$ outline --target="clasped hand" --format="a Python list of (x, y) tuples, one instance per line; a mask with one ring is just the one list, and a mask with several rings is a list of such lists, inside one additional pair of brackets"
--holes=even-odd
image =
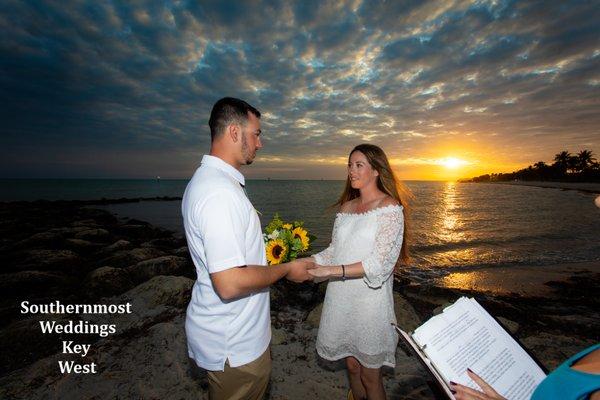
[(297, 259), (288, 263), (288, 271), (286, 275), (287, 279), (294, 282), (300, 283), (314, 279), (310, 272), (317, 266), (312, 258), (303, 258), (301, 259)]
[(310, 280), (317, 283), (327, 280), (332, 277), (332, 272), (330, 268), (317, 264), (312, 256), (305, 258), (297, 259), (289, 263), (289, 271), (286, 277), (289, 280), (299, 283)]
[(308, 271), (308, 272), (312, 277), (313, 281), (316, 283), (322, 282), (329, 279), (332, 276), (330, 268), (327, 268), (318, 264), (315, 264), (315, 268)]

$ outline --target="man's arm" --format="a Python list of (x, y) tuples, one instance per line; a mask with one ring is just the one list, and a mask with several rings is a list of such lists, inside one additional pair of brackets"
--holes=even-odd
[(313, 278), (307, 273), (307, 269), (314, 268), (314, 263), (309, 261), (296, 260), (288, 263), (266, 267), (253, 265), (236, 267), (215, 273), (210, 274), (211, 279), (215, 290), (221, 299), (226, 300), (230, 300), (244, 296), (269, 286), (284, 277), (295, 282), (302, 282)]

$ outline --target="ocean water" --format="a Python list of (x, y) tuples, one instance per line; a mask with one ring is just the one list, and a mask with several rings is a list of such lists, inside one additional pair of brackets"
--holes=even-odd
[[(430, 269), (468, 269), (490, 266), (533, 265), (548, 265), (569, 262), (600, 260), (600, 209), (594, 205), (594, 195), (581, 192), (513, 185), (465, 184), (446, 182), (408, 181), (407, 185), (415, 196), (408, 228), (411, 239), (411, 248), (415, 266)], [(335, 213), (329, 206), (335, 202), (343, 187), (344, 181), (310, 181), (248, 180), (246, 187), (249, 198), (260, 213), (263, 228), (277, 211), (284, 220), (303, 220), (307, 229), (317, 237), (312, 249), (318, 251), (329, 245)], [(48, 199), (80, 199), (160, 197), (181, 197), (188, 180), (0, 180), (0, 201)], [(182, 234), (180, 201), (144, 201), (137, 203), (115, 204), (101, 207), (123, 217), (137, 218)]]

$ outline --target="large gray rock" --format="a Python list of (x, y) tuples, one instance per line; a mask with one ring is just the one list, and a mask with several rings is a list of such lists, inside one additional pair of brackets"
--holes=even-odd
[(112, 244), (103, 248), (99, 253), (102, 254), (108, 255), (119, 251), (131, 249), (133, 245), (129, 241), (121, 239), (122, 240), (118, 240)]
[(68, 358), (61, 353), (40, 360), (28, 367), (14, 372), (0, 379), (0, 398), (8, 398), (35, 400), (40, 399), (162, 399), (202, 400), (208, 399), (208, 395), (201, 385), (202, 381), (194, 377), (194, 368), (188, 357), (184, 326), (185, 316), (182, 312), (174, 318), (157, 323), (135, 336), (124, 339), (109, 338), (92, 345), (92, 353), (78, 362), (96, 362), (98, 374), (73, 374), (66, 376), (60, 374), (57, 362)]
[[(57, 351), (59, 344), (59, 338), (55, 335), (41, 333), (39, 320), (50, 320), (64, 323), (68, 321), (69, 317), (64, 315), (53, 315), (51, 316), (39, 314), (16, 320), (4, 327), (0, 331), (0, 376), (9, 371), (19, 369), (40, 358), (50, 355)], [(6, 397), (0, 396), (3, 400)]]
[(579, 338), (574, 336), (567, 337), (563, 335), (547, 333), (543, 332), (536, 335), (530, 336), (520, 339), (524, 346), (535, 355), (542, 364), (550, 371), (552, 371), (568, 358), (582, 350), (594, 344), (593, 340)]
[(85, 227), (89, 229), (98, 227), (98, 222), (93, 219), (87, 219), (83, 220), (78, 220), (71, 223), (71, 226), (76, 227)]
[(403, 331), (410, 332), (417, 328), (421, 323), (420, 319), (410, 302), (398, 293), (394, 291), (394, 307), (396, 315), (398, 325)]
[(89, 229), (81, 231), (75, 234), (75, 239), (81, 239), (99, 242), (107, 240), (110, 238), (110, 233), (108, 230), (100, 228), (92, 228), (94, 229)]
[(516, 322), (500, 316), (496, 318), (501, 322), (501, 323), (510, 333), (514, 335), (518, 330), (520, 325)]
[(53, 228), (48, 231), (50, 232), (54, 232), (59, 233), (65, 236), (66, 237), (72, 237), (76, 235), (77, 233), (85, 231), (90, 229), (90, 227), (78, 226), (76, 227), (67, 227)]
[(322, 313), (323, 303), (321, 303), (315, 307), (308, 315), (305, 322), (310, 326), (314, 328), (318, 328), (319, 326), (321, 315)]
[(37, 249), (33, 249), (25, 252), (22, 263), (11, 267), (20, 270), (66, 270), (82, 262), (81, 258), (74, 252), (70, 250), (57, 250)]
[(70, 238), (72, 239), (66, 239), (65, 242), (65, 246), (70, 249), (72, 250), (79, 251), (83, 251), (92, 250), (102, 245), (97, 243), (93, 243), (87, 240)]
[(189, 302), (191, 291), (194, 281), (188, 278), (176, 276), (158, 276), (120, 295), (106, 299), (101, 303), (108, 304), (120, 304), (131, 303), (132, 314), (103, 315), (94, 315), (86, 316), (87, 320), (99, 323), (113, 323), (117, 325), (118, 335), (124, 334), (130, 331), (136, 331), (185, 312), (185, 308)]
[(149, 247), (158, 248), (162, 250), (170, 250), (179, 248), (185, 245), (186, 242), (185, 239), (171, 236), (169, 237), (159, 238), (148, 241), (141, 244), (141, 247)]
[(38, 294), (40, 290), (56, 287), (63, 287), (71, 283), (73, 278), (71, 278), (62, 273), (54, 271), (18, 271), (18, 272), (3, 274), (0, 283), (0, 292), (5, 294), (10, 293), (18, 293), (22, 295), (34, 291)]
[(179, 308), (185, 308), (188, 303), (194, 281), (188, 278), (179, 276), (156, 276), (150, 280), (134, 288), (115, 299), (121, 301), (131, 299), (150, 308), (161, 306), (167, 306)]
[(450, 301), (447, 302), (438, 306), (433, 309), (432, 314), (433, 315), (437, 315), (443, 313), (445, 309), (452, 305), (454, 303)]
[(134, 287), (134, 284), (128, 272), (124, 269), (105, 266), (92, 271), (86, 278), (86, 287), (93, 298), (94, 297), (106, 297), (122, 293)]
[(595, 315), (581, 315), (577, 314), (567, 315), (563, 315), (547, 316), (546, 318), (552, 320), (554, 324), (558, 325), (563, 324), (570, 326), (572, 328), (577, 328), (582, 331), (585, 330), (591, 332), (600, 332), (600, 316), (597, 312)]
[(49, 247), (58, 245), (64, 240), (64, 236), (61, 232), (50, 230), (38, 233), (33, 235), (26, 239), (20, 241), (15, 244), (14, 248), (16, 249), (31, 248), (45, 246)]
[(124, 236), (141, 240), (147, 240), (156, 238), (156, 237), (164, 235), (163, 231), (161, 229), (154, 227), (149, 224), (138, 221), (140, 223), (129, 223), (121, 225), (115, 228), (115, 232)]
[(189, 257), (190, 255), (188, 246), (183, 246), (173, 251), (173, 254), (178, 256), (185, 257)]
[(109, 266), (121, 268), (136, 264), (141, 261), (160, 257), (165, 255), (165, 253), (159, 250), (151, 248), (137, 248), (130, 250), (121, 250), (103, 259), (98, 262), (99, 266)]
[(188, 268), (190, 267), (187, 259), (182, 257), (174, 256), (165, 256), (139, 262), (135, 265), (128, 267), (127, 269), (135, 281), (141, 282), (149, 279), (155, 276), (162, 275), (182, 275), (186, 273)]

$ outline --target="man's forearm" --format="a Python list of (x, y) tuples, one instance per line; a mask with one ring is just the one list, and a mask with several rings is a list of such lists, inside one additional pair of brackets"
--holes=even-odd
[(212, 274), (211, 277), (215, 290), (223, 300), (229, 300), (247, 295), (267, 287), (286, 276), (289, 266), (285, 264), (266, 267), (253, 265), (248, 266), (231, 268), (227, 270)]

